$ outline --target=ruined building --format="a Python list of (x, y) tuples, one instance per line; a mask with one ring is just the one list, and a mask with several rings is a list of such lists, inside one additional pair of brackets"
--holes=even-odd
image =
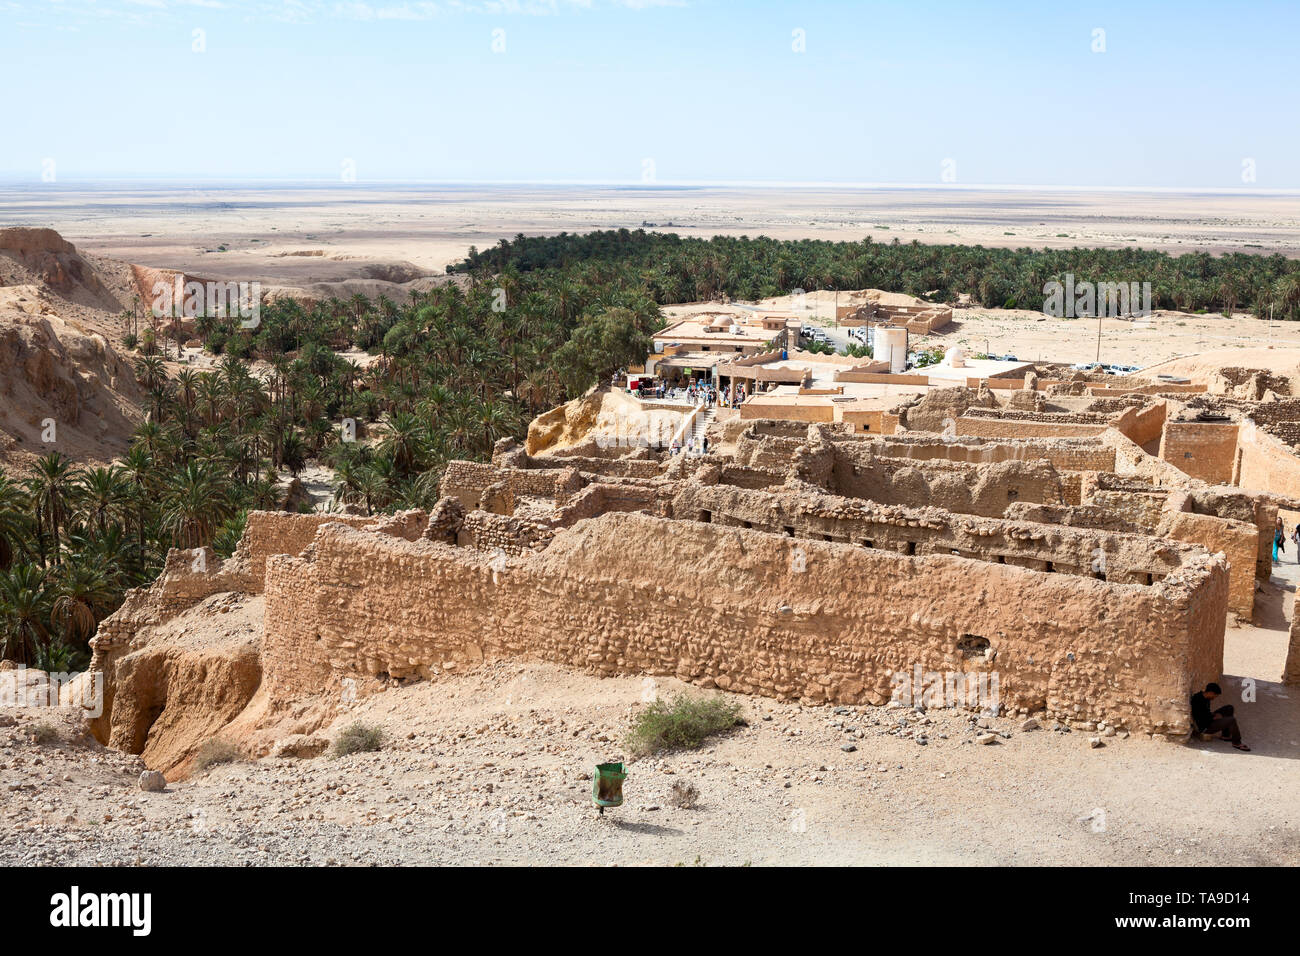
[[(813, 702), (884, 705), (913, 673), (937, 683), (995, 677), (1001, 711), (1180, 737), (1188, 731), (1189, 689), (1221, 677), (1227, 616), (1252, 617), (1258, 577), (1269, 575), (1272, 527), (1281, 508), (1290, 514), (1289, 473), (1274, 467), (1275, 487), (1241, 486), (1263, 456), (1288, 455), (1289, 421), (1246, 399), (1141, 386), (1060, 387), (1038, 395), (1033, 381), (1016, 389), (943, 389), (893, 410), (888, 434), (864, 434), (851, 423), (803, 423), (722, 416), (710, 426), (711, 454), (672, 456), (653, 447), (604, 447), (596, 440), (535, 455), (509, 440), (499, 443), (491, 463), (451, 462), (435, 509), (382, 517), (254, 513), (231, 560), (173, 551), (164, 574), (103, 624), (92, 642), (108, 705), (95, 733), (167, 770), (182, 769), (198, 742), (221, 732), (265, 753), (283, 735), (308, 733), (332, 717), (340, 688), (427, 679), (505, 657), (540, 659), (601, 674), (671, 675), (703, 687)], [(216, 641), (194, 644), (175, 623), (197, 609), (243, 622)], [(1293, 638), (1287, 675), (1300, 679), (1300, 653)]]

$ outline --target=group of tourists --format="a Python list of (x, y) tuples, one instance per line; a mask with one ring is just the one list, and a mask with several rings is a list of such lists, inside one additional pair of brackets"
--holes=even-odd
[(685, 394), (688, 402), (693, 405), (701, 405), (708, 408), (717, 407), (737, 407), (744, 402), (747, 396), (747, 392), (744, 384), (734, 385), (729, 388), (721, 389), (714, 385), (706, 382), (700, 382), (689, 385)]
[[(706, 433), (697, 441), (694, 436), (688, 437), (685, 446), (685, 450), (688, 455), (708, 455), (709, 441)], [(674, 438), (670, 446), (670, 455), (675, 456), (683, 452), (683, 446), (679, 439)]]

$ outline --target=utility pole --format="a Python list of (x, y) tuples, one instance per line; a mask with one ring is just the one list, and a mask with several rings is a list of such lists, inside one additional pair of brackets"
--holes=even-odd
[(1096, 363), (1094, 364), (1100, 365), (1100, 353), (1102, 330), (1102, 311), (1099, 309), (1098, 320), (1098, 332), (1096, 358)]

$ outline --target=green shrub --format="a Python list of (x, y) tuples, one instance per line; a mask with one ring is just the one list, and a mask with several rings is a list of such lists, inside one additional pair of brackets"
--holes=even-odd
[(360, 752), (371, 752), (380, 750), (384, 742), (384, 731), (379, 727), (358, 722), (344, 729), (334, 741), (331, 748), (332, 756), (339, 757)]
[(233, 762), (243, 758), (240, 750), (233, 744), (219, 738), (209, 738), (199, 748), (194, 759), (193, 768), (195, 772), (200, 772), (216, 765)]
[(657, 699), (638, 714), (634, 721), (626, 743), (629, 753), (637, 757), (665, 750), (698, 748), (708, 736), (725, 732), (744, 722), (740, 719), (740, 706), (721, 697), (697, 697), (681, 694), (668, 701)]

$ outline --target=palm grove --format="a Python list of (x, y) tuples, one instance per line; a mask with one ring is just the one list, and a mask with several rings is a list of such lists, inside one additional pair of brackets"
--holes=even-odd
[[(305, 306), (288, 298), (264, 304), (257, 327), (244, 329), (236, 319), (201, 315), (188, 330), (164, 323), (137, 336), (133, 321), (123, 343), (138, 352), (136, 374), (147, 400), (126, 457), (108, 466), (80, 466), (54, 450), (21, 474), (0, 472), (0, 656), (52, 670), (84, 668), (96, 624), (119, 606), (127, 589), (153, 580), (170, 548), (213, 547), (219, 555), (232, 553), (249, 510), (283, 506), (283, 478), (316, 461), (333, 469), (335, 503), (369, 513), (433, 505), (445, 462), (455, 458), (484, 459), (500, 437), (521, 436), (532, 417), (645, 357), (664, 304), (728, 297), (751, 300), (801, 289), (884, 288), (947, 302), (963, 291), (985, 306), (1032, 306), (1044, 283), (1070, 273), (1097, 281), (1153, 281), (1156, 307), (1274, 310), (1279, 317), (1300, 318), (1300, 265), (1278, 256), (1180, 256), (1134, 250), (1012, 251), (973, 247), (723, 238), (708, 240), (623, 230), (504, 241), (447, 270), (458, 275), (403, 305), (360, 297)], [(207, 371), (165, 362), (158, 343), (168, 337), (199, 337), (217, 363)], [(364, 369), (341, 354), (355, 349), (376, 357)]]

